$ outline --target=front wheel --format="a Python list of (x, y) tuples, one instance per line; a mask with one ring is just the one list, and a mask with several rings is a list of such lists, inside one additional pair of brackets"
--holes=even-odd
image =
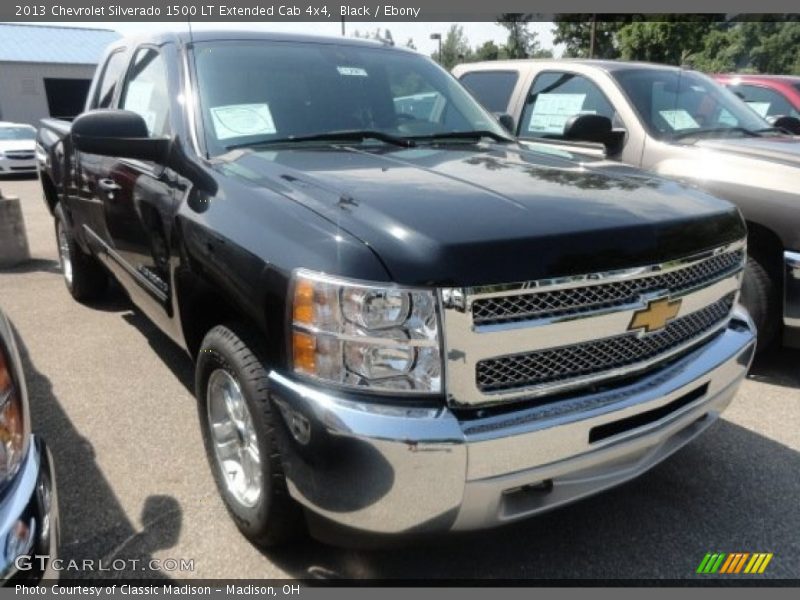
[(228, 510), (240, 530), (254, 544), (265, 547), (287, 543), (303, 533), (302, 509), (289, 497), (274, 432), (274, 415), (271, 410), (267, 390), (268, 380), (260, 345), (244, 326), (222, 325), (213, 328), (205, 337), (200, 348), (196, 369), (196, 391), (199, 415), (207, 456), (217, 485)]
[(749, 312), (757, 330), (757, 352), (761, 352), (774, 343), (780, 330), (781, 304), (778, 286), (758, 259), (752, 256), (748, 257), (741, 288), (741, 302)]
[(66, 286), (73, 298), (81, 303), (99, 298), (107, 288), (108, 280), (108, 275), (94, 257), (86, 254), (75, 241), (64, 214), (63, 208), (59, 202), (54, 211), (56, 242), (58, 247), (59, 261)]

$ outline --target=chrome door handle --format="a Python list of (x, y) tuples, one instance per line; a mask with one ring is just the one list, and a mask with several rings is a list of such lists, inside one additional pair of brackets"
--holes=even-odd
[(112, 179), (105, 178), (98, 180), (98, 184), (101, 189), (108, 192), (115, 192), (120, 190), (121, 186)]

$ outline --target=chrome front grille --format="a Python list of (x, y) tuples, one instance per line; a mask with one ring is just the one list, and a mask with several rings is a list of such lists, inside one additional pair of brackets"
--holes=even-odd
[(728, 316), (733, 306), (735, 294), (729, 294), (720, 300), (702, 309), (673, 321), (659, 332), (643, 335), (634, 332), (586, 343), (481, 361), (477, 363), (476, 378), (478, 388), (484, 392), (502, 390), (525, 386), (534, 386), (577, 378), (601, 372), (614, 370), (648, 361), (674, 348), (688, 345), (722, 323)]
[(472, 304), (473, 322), (477, 325), (483, 325), (578, 314), (600, 309), (607, 309), (636, 302), (642, 295), (657, 292), (664, 292), (673, 295), (704, 285), (739, 270), (743, 262), (744, 250), (739, 249), (713, 256), (688, 266), (664, 273), (610, 283), (595, 282), (591, 285), (548, 291), (531, 290), (531, 293), (508, 295), (478, 299)]
[(12, 150), (10, 151), (6, 151), (5, 154), (7, 158), (15, 160), (30, 160), (34, 159), (34, 152), (26, 150), (22, 151), (16, 151)]
[[(609, 272), (500, 285), (441, 289), (447, 400), (453, 406), (479, 406), (539, 398), (647, 371), (700, 345), (726, 327), (738, 295), (746, 256), (744, 240), (706, 252), (665, 263)], [(660, 315), (665, 306), (674, 307), (674, 314)]]

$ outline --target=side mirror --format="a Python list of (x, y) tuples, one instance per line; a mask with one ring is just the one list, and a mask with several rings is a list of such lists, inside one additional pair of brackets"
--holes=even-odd
[(152, 161), (163, 164), (166, 160), (170, 144), (169, 138), (151, 138), (147, 126), (142, 116), (129, 110), (101, 109), (87, 112), (76, 118), (71, 127), (71, 134), (75, 149), (85, 153)]
[(513, 135), (515, 134), (515, 123), (514, 119), (510, 114), (506, 113), (494, 113), (498, 121), (503, 127), (507, 131)]
[(618, 150), (624, 136), (624, 131), (613, 129), (611, 120), (607, 117), (593, 114), (580, 114), (569, 118), (565, 124), (563, 136), (565, 140), (579, 141), (604, 144), (607, 152), (614, 152)]
[(772, 125), (777, 128), (781, 129), (793, 135), (800, 135), (800, 119), (790, 116), (780, 116), (772, 121)]

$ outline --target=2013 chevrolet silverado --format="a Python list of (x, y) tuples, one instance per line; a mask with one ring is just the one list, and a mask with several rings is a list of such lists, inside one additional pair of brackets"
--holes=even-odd
[[(530, 151), (518, 144), (454, 78), (424, 56), (379, 43), (283, 35), (206, 32), (122, 40), (111, 47), (92, 84), (85, 112), (72, 123), (45, 121), (39, 133), (41, 182), (51, 209), (67, 288), (81, 302), (101, 295), (111, 272), (137, 306), (194, 358), (199, 417), (209, 461), (225, 503), (243, 533), (259, 545), (277, 544), (295, 536), (304, 518), (315, 529), (389, 534), (459, 530), (492, 526), (538, 513), (628, 480), (659, 462), (708, 427), (730, 402), (751, 361), (755, 338), (750, 317), (737, 305), (747, 232), (735, 206), (655, 176), (577, 161), (566, 151)], [(414, 111), (416, 97), (426, 97), (426, 110)]]

